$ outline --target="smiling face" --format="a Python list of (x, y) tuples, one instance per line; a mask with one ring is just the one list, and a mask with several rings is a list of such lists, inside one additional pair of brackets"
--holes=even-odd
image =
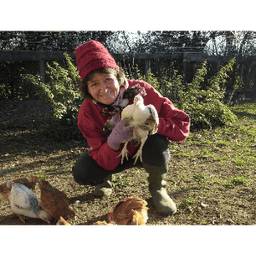
[(116, 99), (119, 93), (120, 86), (118, 81), (115, 75), (114, 74), (96, 73), (87, 83), (88, 87), (88, 91), (93, 98), (97, 101), (104, 104), (109, 105), (113, 103)]

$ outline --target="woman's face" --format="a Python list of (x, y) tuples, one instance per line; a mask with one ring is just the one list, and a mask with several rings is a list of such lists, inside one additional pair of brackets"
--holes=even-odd
[(119, 93), (119, 89), (120, 89), (119, 83), (115, 75), (114, 74), (96, 73), (93, 77), (92, 79), (87, 82), (88, 86), (88, 91), (95, 100), (101, 103), (108, 105), (112, 104), (116, 99)]

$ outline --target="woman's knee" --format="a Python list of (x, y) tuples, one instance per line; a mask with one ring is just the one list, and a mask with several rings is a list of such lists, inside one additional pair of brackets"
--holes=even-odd
[(100, 167), (93, 158), (87, 154), (89, 153), (86, 153), (81, 156), (80, 157), (75, 164), (72, 169), (72, 173), (75, 181), (80, 184), (83, 185), (97, 185), (104, 181), (104, 180), (109, 174), (109, 172)]
[(143, 147), (142, 158), (143, 156), (143, 162), (150, 165), (158, 166), (162, 166), (164, 165), (169, 161), (170, 157), (170, 152), (168, 146), (168, 141), (166, 137), (162, 135), (156, 134), (149, 136)]
[(87, 171), (86, 170), (86, 154), (81, 155), (73, 167), (72, 170), (73, 177), (76, 182), (82, 185), (85, 185), (86, 175)]

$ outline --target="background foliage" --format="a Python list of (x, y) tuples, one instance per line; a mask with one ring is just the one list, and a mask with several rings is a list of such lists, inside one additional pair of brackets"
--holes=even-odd
[[(169, 53), (201, 53), (207, 56), (226, 56), (246, 57), (255, 55), (256, 35), (255, 31), (142, 31), (67, 31), (0, 31), (0, 51), (44, 51), (48, 52), (55, 51), (60, 51), (68, 53), (73, 53), (76, 47), (86, 41), (93, 39), (102, 42), (112, 54), (123, 54), (124, 58), (119, 65), (129, 70), (133, 66), (137, 64), (142, 73), (144, 70), (144, 64), (143, 60), (139, 60), (129, 59), (125, 57), (126, 52), (135, 54), (140, 53), (152, 54)], [(16, 100), (37, 99), (33, 84), (23, 79), (22, 75), (29, 74), (35, 75), (39, 73), (39, 63), (27, 61), (20, 62), (12, 61), (0, 62), (0, 100)], [(177, 71), (182, 75), (183, 59), (177, 59), (170, 60), (166, 59), (154, 59), (148, 62), (152, 73), (159, 77), (165, 73), (170, 77)], [(231, 76), (226, 85), (231, 91), (236, 81), (238, 85), (242, 88), (247, 80), (246, 75), (251, 68), (250, 62), (245, 62), (244, 68), (238, 60), (234, 67)], [(186, 74), (186, 78), (182, 83), (190, 83), (200, 64), (196, 62), (187, 63)], [(206, 77), (210, 77), (216, 74), (218, 70), (215, 63), (208, 63), (209, 68)], [(252, 76), (251, 86), (255, 85), (255, 75), (256, 69), (255, 66), (251, 72)], [(243, 68), (243, 75), (241, 71)]]
[(24, 78), (32, 83), (36, 86), (37, 90), (37, 94), (42, 102), (47, 105), (51, 106), (53, 111), (51, 116), (50, 116), (53, 121), (46, 129), (47, 136), (49, 136), (58, 140), (71, 138), (75, 138), (80, 137), (77, 131), (77, 114), (81, 103), (81, 99), (78, 91), (78, 87), (80, 82), (80, 77), (77, 68), (73, 63), (71, 59), (68, 54), (64, 54), (66, 61), (66, 68), (62, 67), (59, 63), (55, 62), (51, 65), (47, 62), (47, 69), (46, 73), (49, 77), (49, 82), (45, 83), (41, 82), (40, 75), (35, 75), (29, 74), (24, 76)]
[[(186, 112), (191, 118), (191, 129), (212, 128), (218, 126), (228, 125), (235, 121), (236, 117), (223, 102), (225, 94), (225, 83), (227, 82), (228, 74), (232, 69), (236, 59), (232, 59), (227, 65), (224, 65), (216, 75), (206, 81), (205, 76), (207, 73), (207, 62), (203, 62), (197, 71), (192, 82), (184, 85), (182, 80), (182, 76), (176, 71), (173, 76), (167, 80), (165, 75), (157, 77), (149, 70), (147, 76), (142, 75), (137, 67), (133, 67), (136, 72), (136, 79), (144, 80), (155, 87), (161, 93), (175, 103), (176, 106)], [(42, 83), (39, 76), (29, 74), (24, 78), (34, 84), (37, 88), (37, 92), (42, 102), (52, 107), (53, 111), (51, 118), (55, 121), (48, 128), (47, 133), (55, 139), (60, 139), (69, 137), (71, 138), (79, 136), (75, 131), (77, 131), (77, 115), (81, 101), (78, 91), (78, 87), (80, 80), (77, 68), (74, 64), (69, 56), (65, 53), (66, 63), (66, 68), (60, 66), (57, 62), (53, 62), (52, 66), (47, 62), (47, 73), (50, 79), (48, 83)], [(129, 79), (134, 78), (132, 75), (126, 74)]]
[(173, 77), (166, 81), (166, 76), (157, 77), (149, 71), (147, 78), (140, 75), (139, 79), (145, 80), (173, 102), (175, 102), (177, 107), (187, 113), (191, 118), (191, 129), (212, 128), (231, 124), (236, 120), (236, 116), (229, 109), (224, 103), (224, 100), (228, 75), (232, 70), (235, 63), (235, 59), (233, 59), (228, 63), (221, 67), (220, 71), (216, 75), (211, 78), (206, 80), (205, 77), (207, 73), (207, 63), (206, 61), (201, 64), (201, 68), (197, 70), (191, 83), (184, 85), (182, 77), (177, 71), (174, 73)]

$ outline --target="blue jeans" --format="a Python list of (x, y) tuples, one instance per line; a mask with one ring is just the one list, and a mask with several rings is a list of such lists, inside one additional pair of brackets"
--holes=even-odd
[[(108, 171), (99, 166), (93, 158), (86, 152), (81, 156), (75, 164), (72, 169), (74, 180), (78, 183), (82, 185), (93, 185), (95, 186), (103, 182), (108, 175), (118, 173), (130, 168), (135, 167), (139, 168), (143, 167), (143, 164), (138, 157), (138, 160), (134, 166), (134, 160), (131, 155), (127, 161), (124, 157), (124, 161), (122, 165), (120, 164), (112, 171)], [(170, 152), (168, 146), (168, 141), (166, 137), (158, 134), (155, 134), (148, 137), (143, 147), (142, 154), (142, 158), (145, 163), (149, 165), (156, 166), (163, 166), (169, 161), (170, 157)], [(134, 154), (137, 152), (135, 150)]]

